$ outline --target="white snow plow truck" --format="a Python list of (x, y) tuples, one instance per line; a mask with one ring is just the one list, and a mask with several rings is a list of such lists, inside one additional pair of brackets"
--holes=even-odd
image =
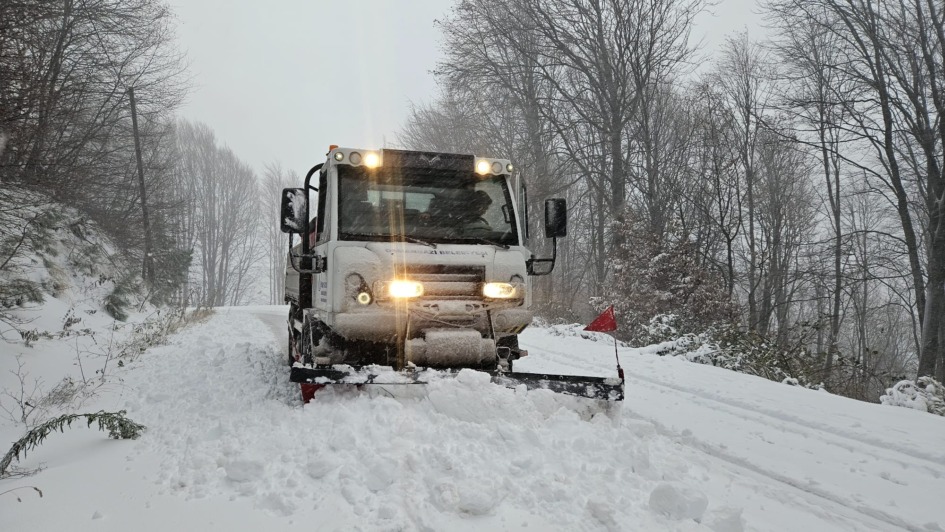
[[(557, 239), (567, 234), (565, 199), (545, 200), (544, 234), (554, 242), (553, 258), (535, 258), (528, 249), (526, 188), (508, 160), (456, 154), (411, 151), (350, 149), (330, 146), (326, 162), (316, 165), (306, 175), (303, 187), (282, 190), (281, 230), (290, 234), (284, 297), (289, 306), (288, 341), (291, 381), (300, 383), (306, 402), (319, 387), (334, 384), (420, 384), (470, 368), (491, 374), (494, 382), (512, 387), (543, 388), (568, 394), (615, 401), (623, 399), (623, 379), (513, 372), (514, 361), (528, 354), (519, 347), (518, 334), (532, 322), (530, 277), (550, 273), (555, 263)], [(318, 192), (314, 212), (310, 212), (310, 192)], [(294, 234), (301, 235), (301, 242), (294, 246)]]

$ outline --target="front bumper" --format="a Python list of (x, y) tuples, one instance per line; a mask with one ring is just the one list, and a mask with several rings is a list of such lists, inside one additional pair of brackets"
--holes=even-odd
[(428, 329), (458, 328), (476, 330), (488, 337), (494, 332), (496, 336), (519, 333), (531, 323), (533, 316), (532, 312), (521, 307), (507, 308), (475, 300), (456, 300), (440, 301), (419, 300), (403, 304), (373, 304), (363, 309), (334, 314), (326, 323), (337, 334), (346, 339), (379, 342), (393, 342), (402, 335), (409, 339), (419, 337)]

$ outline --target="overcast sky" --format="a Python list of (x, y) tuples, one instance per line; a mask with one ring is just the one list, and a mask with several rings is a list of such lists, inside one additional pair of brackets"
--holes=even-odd
[[(440, 37), (433, 20), (444, 18), (454, 0), (274, 0), (270, 2), (236, 2), (229, 0), (168, 0), (178, 16), (178, 38), (190, 61), (195, 87), (186, 105), (178, 112), (183, 118), (204, 122), (215, 131), (220, 142), (229, 146), (238, 156), (261, 172), (265, 163), (277, 161), (300, 174), (323, 159), (330, 143), (351, 147), (378, 148), (393, 144), (411, 104), (434, 100), (436, 89), (431, 71), (440, 55)], [(707, 49), (713, 49), (728, 34), (746, 28), (755, 34), (757, 27), (755, 0), (721, 0), (713, 14), (701, 17), (693, 37), (704, 39)]]

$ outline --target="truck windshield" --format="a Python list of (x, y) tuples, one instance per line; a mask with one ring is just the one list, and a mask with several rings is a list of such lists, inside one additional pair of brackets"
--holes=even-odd
[(381, 172), (365, 173), (355, 168), (341, 166), (339, 170), (339, 237), (343, 240), (403, 240), (427, 243), (491, 243), (502, 246), (518, 244), (516, 225), (507, 183), (503, 177), (481, 177), (474, 174), (441, 174), (398, 172), (395, 176)]

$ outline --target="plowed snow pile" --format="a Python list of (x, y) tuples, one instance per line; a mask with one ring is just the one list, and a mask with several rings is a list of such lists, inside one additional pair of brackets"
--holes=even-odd
[[(938, 501), (945, 489), (945, 419), (909, 410), (862, 403), (623, 348), (620, 359), (628, 372), (626, 403), (611, 405), (539, 391), (511, 390), (491, 384), (486, 374), (471, 371), (421, 387), (336, 388), (319, 392), (312, 403), (303, 407), (284, 367), (283, 307), (219, 310), (208, 322), (183, 331), (170, 345), (155, 348), (120, 370), (118, 391), (102, 400), (101, 409), (127, 409), (129, 416), (149, 429), (135, 442), (105, 440), (100, 433), (80, 430), (54, 435), (20, 465), (47, 467), (35, 477), (0, 481), (0, 492), (22, 485), (36, 485), (45, 491), (45, 498), (0, 496), (0, 530), (692, 530), (942, 530), (945, 514)], [(532, 353), (516, 370), (612, 375), (614, 346), (560, 327), (528, 330), (522, 342)]]

